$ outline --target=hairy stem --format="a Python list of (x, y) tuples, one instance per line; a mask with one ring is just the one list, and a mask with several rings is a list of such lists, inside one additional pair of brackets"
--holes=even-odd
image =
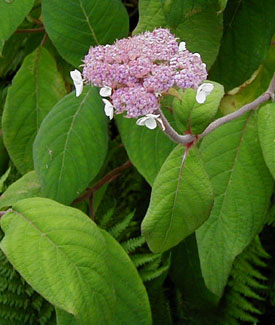
[(172, 127), (161, 110), (160, 108), (157, 112), (159, 114), (165, 128), (163, 131), (163, 132), (167, 134), (167, 135), (173, 142), (183, 144), (187, 144), (193, 142), (196, 138), (196, 136), (194, 135), (189, 134), (183, 135), (178, 134)]
[(266, 92), (250, 103), (247, 104), (243, 106), (238, 110), (232, 113), (218, 119), (213, 122), (199, 135), (199, 139), (202, 138), (210, 133), (220, 126), (233, 120), (241, 116), (247, 112), (257, 109), (259, 105), (269, 100), (270, 99), (274, 99), (275, 81), (275, 72), (269, 86)]

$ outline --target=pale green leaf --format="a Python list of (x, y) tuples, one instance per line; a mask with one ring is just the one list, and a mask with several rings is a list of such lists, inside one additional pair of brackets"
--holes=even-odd
[(214, 82), (208, 81), (206, 82), (214, 85), (214, 89), (212, 91), (207, 97), (204, 103), (200, 105), (196, 100), (196, 91), (193, 89), (187, 89), (184, 91), (178, 91), (181, 95), (181, 101), (177, 98), (174, 99), (173, 104), (174, 117), (181, 132), (191, 131), (192, 134), (199, 134), (206, 128), (216, 115), (221, 99), (224, 95), (224, 91), (223, 86)]
[(242, 84), (251, 77), (254, 72), (264, 60), (270, 45), (272, 37), (274, 33), (275, 24), (274, 13), (274, 0), (244, 0), (240, 1), (229, 1), (223, 14), (224, 18), (224, 31), (219, 54), (210, 72), (210, 79), (217, 81), (224, 85), (226, 91), (236, 87)]
[(259, 138), (265, 161), (274, 179), (275, 179), (275, 103), (271, 103), (265, 105), (259, 110), (257, 124), (258, 128), (258, 132)]
[(197, 149), (194, 147), (185, 152), (185, 147), (178, 145), (170, 154), (164, 163), (153, 185), (150, 203), (148, 210), (142, 224), (142, 232), (150, 248), (154, 252), (162, 252), (176, 245), (186, 237), (195, 231), (208, 217), (210, 213), (213, 201), (213, 197), (212, 188)]
[(84, 324), (106, 324), (111, 323), (115, 302), (115, 297), (110, 272), (106, 263), (108, 256), (105, 240), (97, 226), (84, 214), (79, 210), (65, 206), (51, 200), (43, 198), (32, 198), (18, 201), (9, 213), (5, 214), (1, 220), (1, 226), (5, 234), (0, 247), (14, 267), (31, 286), (46, 299), (58, 308), (62, 309), (73, 315)]
[(136, 119), (130, 119), (117, 115), (116, 120), (123, 143), (130, 159), (139, 172), (146, 180), (151, 185), (152, 185), (164, 161), (176, 144), (171, 141), (158, 126), (155, 130), (151, 130), (144, 126), (136, 126)]
[(43, 0), (42, 5), (42, 12), (47, 33), (63, 58), (73, 65), (77, 67), (88, 52), (90, 46), (95, 46), (101, 44), (113, 43), (117, 39), (128, 36), (129, 22), (127, 11), (120, 0), (76, 0), (68, 0), (64, 1), (56, 0)]
[(214, 204), (210, 217), (196, 232), (202, 273), (207, 287), (216, 295), (221, 296), (234, 260), (252, 240), (262, 227), (269, 204), (273, 185), (273, 181), (263, 159), (257, 135), (257, 128), (254, 113), (250, 113), (220, 127), (205, 138), (202, 142), (200, 149), (205, 166), (212, 183), (215, 197)]
[(228, 0), (219, 0), (220, 12), (224, 11), (226, 7), (227, 3)]
[[(2, 0), (0, 3), (0, 44), (4, 42), (6, 40), (14, 33), (16, 29), (21, 23), (32, 8), (35, 0)], [(1, 44), (0, 46), (0, 53), (1, 51)]]
[(0, 199), (0, 209), (11, 206), (17, 202), (18, 201), (27, 198), (35, 197), (39, 197), (43, 195), (41, 193), (41, 189), (36, 172), (32, 171), (26, 174), (15, 182), (11, 184), (1, 196)]
[(68, 95), (61, 100), (46, 117), (42, 124), (34, 144), (34, 163), (37, 174), (41, 184), (43, 194), (47, 197), (66, 204), (70, 204), (88, 185), (91, 180), (97, 175), (104, 161), (108, 146), (107, 121), (103, 108), (103, 103), (96, 88), (86, 86), (81, 96), (76, 98), (74, 92)]
[(180, 41), (185, 41), (188, 50), (192, 52), (198, 52), (201, 54), (203, 61), (207, 64), (208, 68), (212, 65), (218, 53), (220, 44), (220, 40), (222, 36), (222, 15), (218, 15), (219, 5), (216, 0), (184, 0), (186, 1), (178, 0), (139, 0), (139, 21), (134, 33), (135, 34), (159, 27), (163, 27), (168, 28), (178, 37)]
[(65, 90), (64, 83), (57, 69), (54, 59), (45, 48), (39, 47), (33, 53), (26, 57), (20, 69), (14, 78), (12, 85), (9, 89), (4, 109), (2, 122), (4, 142), (11, 158), (19, 171), (23, 174), (33, 169), (32, 148), (33, 142), (42, 121), (47, 114), (57, 102), (61, 98), (65, 95)]
[(151, 317), (150, 306), (146, 290), (138, 273), (133, 263), (127, 254), (117, 241), (110, 235), (106, 231), (101, 231), (106, 241), (107, 250), (109, 255), (108, 264), (117, 298), (114, 317), (111, 324), (116, 325), (125, 324), (152, 325)]

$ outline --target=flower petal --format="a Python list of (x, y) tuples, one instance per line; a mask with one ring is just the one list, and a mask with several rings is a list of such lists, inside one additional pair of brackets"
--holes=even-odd
[(137, 125), (141, 126), (145, 125), (145, 121), (147, 120), (147, 117), (141, 117), (143, 118), (139, 118), (136, 122)]
[(196, 96), (196, 101), (200, 104), (204, 103), (206, 99), (206, 93), (201, 89), (200, 88), (200, 92), (198, 88), (198, 90)]
[(82, 77), (81, 72), (76, 69), (72, 71), (70, 71), (70, 75), (72, 79), (74, 82), (77, 81), (81, 82), (83, 81)]
[(184, 42), (180, 42), (179, 45), (179, 52), (186, 50), (186, 43)]
[(153, 118), (147, 118), (145, 121), (145, 126), (150, 129), (155, 129), (157, 127), (157, 123), (155, 119)]
[(70, 75), (74, 83), (75, 88), (76, 92), (76, 97), (80, 96), (83, 90), (83, 81), (82, 77), (81, 72), (75, 69), (74, 71), (70, 71)]
[(210, 83), (205, 83), (201, 85), (203, 90), (207, 93), (210, 94), (214, 88), (214, 85)]
[(108, 97), (111, 96), (112, 92), (112, 88), (107, 86), (105, 86), (101, 88), (99, 92), (100, 96), (104, 97)]
[(75, 83), (76, 98), (77, 96), (78, 98), (81, 94), (83, 90), (83, 83), (78, 83), (80, 84)]
[(104, 110), (106, 116), (109, 117), (110, 121), (113, 117), (114, 113), (114, 107), (111, 105), (105, 105)]
[(162, 130), (165, 131), (165, 127), (163, 122), (161, 118), (157, 118), (156, 120), (160, 123)]

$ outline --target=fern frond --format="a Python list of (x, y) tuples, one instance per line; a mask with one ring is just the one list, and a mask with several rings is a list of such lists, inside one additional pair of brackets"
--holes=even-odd
[(129, 253), (135, 251), (138, 247), (142, 246), (145, 242), (145, 238), (142, 236), (138, 236), (140, 237), (130, 238), (130, 239), (126, 241), (121, 243), (121, 245), (127, 253)]
[(117, 239), (122, 232), (127, 228), (131, 221), (135, 213), (135, 211), (134, 211), (129, 214), (120, 222), (115, 225), (109, 229), (108, 230), (108, 231), (113, 237)]
[(156, 254), (151, 253), (147, 254), (139, 254), (131, 255), (130, 257), (134, 264), (137, 268), (143, 265), (154, 261), (158, 258), (161, 257), (161, 254)]
[(230, 324), (234, 324), (234, 320), (237, 321), (239, 320), (247, 322), (258, 323), (257, 316), (262, 313), (256, 304), (266, 298), (262, 296), (264, 291), (266, 291), (267, 287), (264, 283), (268, 279), (261, 273), (261, 269), (267, 265), (263, 259), (270, 257), (264, 250), (257, 235), (253, 241), (236, 259), (232, 268), (226, 292), (221, 302), (220, 307), (222, 311), (222, 316), (219, 325)]
[[(0, 324), (2, 325), (21, 324), (19, 325), (29, 324), (27, 325), (39, 324), (43, 325), (50, 324), (51, 319), (55, 317), (55, 314), (53, 306), (49, 304), (46, 300), (36, 293), (14, 269), (8, 261), (0, 249)], [(47, 313), (44, 313), (44, 309), (46, 309)]]
[(104, 229), (108, 228), (108, 225), (110, 222), (114, 213), (114, 211), (115, 207), (113, 205), (113, 207), (107, 210), (106, 212), (98, 221), (99, 226)]
[(158, 277), (164, 273), (169, 269), (169, 265), (164, 265), (154, 270), (141, 270), (139, 273), (140, 276), (143, 282), (147, 282), (152, 280)]

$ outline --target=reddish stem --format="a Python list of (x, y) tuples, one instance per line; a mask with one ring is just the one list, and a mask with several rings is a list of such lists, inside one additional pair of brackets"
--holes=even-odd
[(103, 186), (106, 184), (110, 183), (116, 179), (122, 172), (132, 166), (132, 164), (129, 160), (122, 165), (114, 169), (108, 173), (96, 183), (93, 187), (89, 188), (87, 188), (85, 192), (79, 197), (73, 201), (73, 204), (75, 204), (80, 202), (88, 198)]

